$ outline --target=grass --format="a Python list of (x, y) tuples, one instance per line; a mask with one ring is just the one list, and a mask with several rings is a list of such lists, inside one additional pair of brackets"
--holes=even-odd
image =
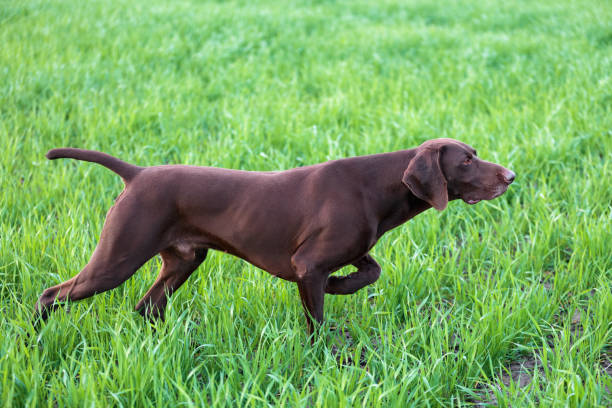
[[(612, 186), (612, 3), (601, 1), (408, 1), (203, 2), (199, 1), (4, 1), (0, 1), (0, 200), (0, 399), (2, 406), (295, 406), (350, 407), (461, 406), (482, 403), (517, 406), (602, 407), (612, 405), (611, 349), (612, 329)], [(214, 252), (170, 302), (166, 321), (152, 328), (132, 309), (152, 282), (161, 263), (153, 259), (120, 288), (71, 305), (68, 313), (58, 312), (37, 329), (32, 322), (32, 308), (42, 289), (70, 278), (84, 266), (94, 247), (106, 212), (123, 187), (118, 176), (99, 166), (75, 161), (47, 162), (43, 155), (50, 147), (71, 146), (102, 150), (139, 165), (179, 163), (257, 170), (285, 169), (342, 157), (410, 148), (434, 137), (454, 137), (475, 146), (480, 156), (515, 170), (518, 179), (502, 198), (473, 206), (454, 201), (443, 214), (430, 210), (384, 236), (371, 253), (384, 268), (379, 282), (349, 297), (326, 296), (326, 327), (314, 346), (309, 345), (296, 285), (276, 279), (236, 258)], [(527, 366), (527, 385), (517, 375), (516, 366)]]

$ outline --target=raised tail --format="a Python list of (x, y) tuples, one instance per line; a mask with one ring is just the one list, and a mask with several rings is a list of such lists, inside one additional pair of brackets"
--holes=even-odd
[(51, 160), (62, 158), (69, 158), (97, 163), (111, 170), (116, 173), (127, 183), (137, 175), (144, 168), (130, 164), (105, 153), (96, 151), (73, 148), (56, 148), (48, 151), (46, 157)]

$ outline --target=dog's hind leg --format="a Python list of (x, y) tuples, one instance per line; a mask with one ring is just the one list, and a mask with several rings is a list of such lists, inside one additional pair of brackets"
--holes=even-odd
[(106, 262), (98, 258), (94, 255), (91, 260), (78, 275), (58, 285), (45, 289), (36, 304), (36, 313), (45, 320), (50, 311), (56, 309), (59, 302), (81, 300), (117, 287), (124, 282), (130, 277), (150, 258), (155, 254), (152, 251), (136, 259), (126, 259), (119, 261)]
[(63, 283), (46, 289), (37, 301), (35, 309), (37, 315), (45, 319), (50, 311), (56, 308), (58, 302), (84, 299), (117, 287), (129, 278), (149, 259), (159, 252), (160, 239), (162, 231), (161, 226), (149, 220), (156, 218), (148, 209), (144, 208), (134, 201), (127, 200), (118, 203), (109, 211), (106, 221), (102, 230), (99, 242), (89, 262), (77, 275)]
[(146, 317), (157, 318), (163, 319), (167, 300), (189, 277), (205, 259), (207, 254), (207, 249), (203, 248), (196, 249), (189, 254), (179, 252), (172, 248), (161, 251), (162, 263), (162, 267), (158, 276), (155, 282), (148, 291), (138, 303), (135, 308), (142, 315)]

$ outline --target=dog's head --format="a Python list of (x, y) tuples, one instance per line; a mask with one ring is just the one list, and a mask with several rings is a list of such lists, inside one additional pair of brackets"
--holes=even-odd
[(515, 173), (497, 164), (485, 161), (477, 157), (476, 150), (464, 143), (451, 139), (435, 139), (426, 142), (417, 148), (416, 155), (412, 158), (403, 174), (402, 181), (415, 196), (425, 201), (440, 211), (445, 208), (449, 200), (460, 198), (469, 204), (474, 204), (482, 200), (491, 200), (503, 194), (515, 178)]

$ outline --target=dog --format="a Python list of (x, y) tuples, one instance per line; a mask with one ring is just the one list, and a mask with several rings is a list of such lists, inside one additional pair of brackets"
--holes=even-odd
[[(324, 294), (351, 294), (377, 280), (382, 269), (369, 252), (383, 234), (428, 209), (444, 210), (449, 201), (460, 199), (469, 204), (500, 197), (515, 179), (515, 173), (497, 164), (481, 160), (473, 147), (452, 139), (433, 139), (413, 149), (341, 159), (279, 172), (261, 172), (181, 165), (138, 167), (101, 152), (71, 148), (52, 149), (46, 154), (47, 159), (70, 158), (97, 163), (117, 173), (126, 185), (108, 212), (98, 243), (87, 265), (73, 278), (43, 291), (35, 306), (36, 315), (44, 320), (59, 302), (84, 299), (119, 286), (129, 278), (149, 259), (160, 253), (163, 263), (157, 279), (135, 308), (145, 317), (163, 319), (168, 297), (181, 286), (204, 260), (209, 250), (218, 250), (237, 256), (277, 277), (297, 283), (310, 335), (323, 322)], [(345, 276), (330, 275), (347, 264), (358, 269)]]

